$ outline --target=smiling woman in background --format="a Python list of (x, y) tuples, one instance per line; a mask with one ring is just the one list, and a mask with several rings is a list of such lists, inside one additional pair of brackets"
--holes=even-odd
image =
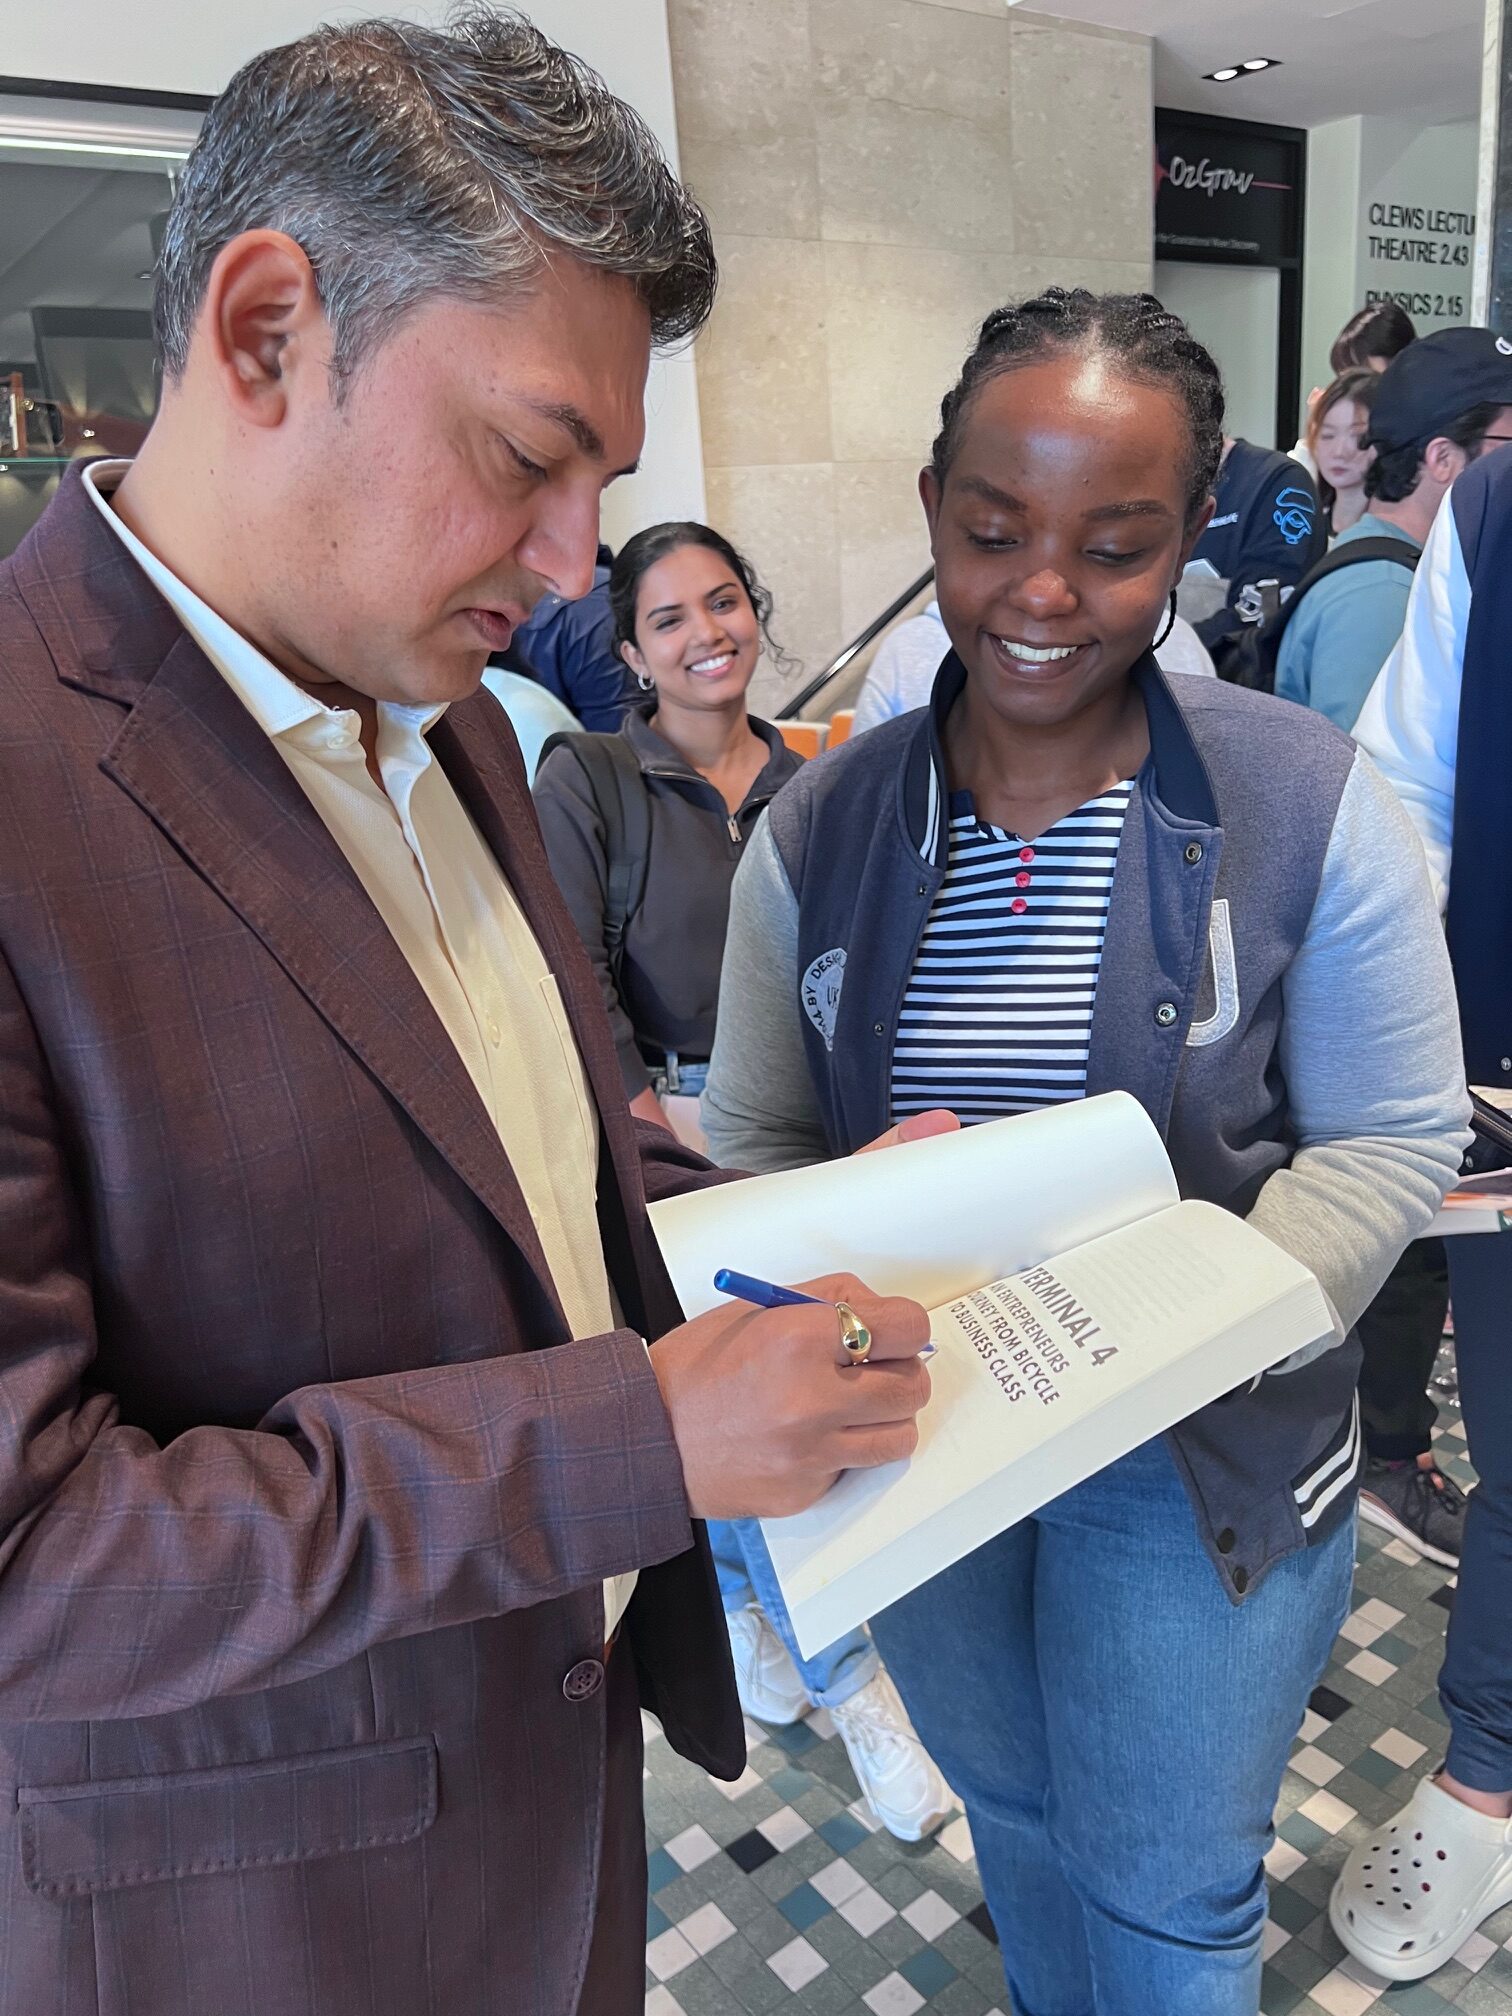
[[(1121, 1088), (1139, 1100), (1163, 1135), (1183, 1192), (1243, 1215), (1314, 1272), (1349, 1325), (1407, 1242), (1425, 1230), (1459, 1167), (1466, 1102), (1448, 960), (1419, 843), (1391, 793), (1346, 737), (1316, 715), (1214, 680), (1165, 678), (1151, 648), (1206, 520), (1223, 437), (1222, 391), (1212, 358), (1156, 300), (1056, 290), (988, 317), (921, 479), (950, 654), (927, 711), (895, 719), (804, 767), (754, 838), (735, 888), (705, 1126), (720, 1161), (759, 1171), (841, 1156), (904, 1115), (944, 1106), (969, 1123)], [(1064, 1494), (874, 1620), (873, 1633), (922, 1737), (964, 1802), (1016, 2009), (1050, 2016), (1257, 2016), (1272, 1814), (1291, 1744), (1348, 1605), (1353, 1559), (1358, 1347), (1349, 1342), (1269, 1372)]]
[(763, 649), (771, 602), (748, 563), (722, 535), (698, 523), (657, 524), (630, 539), (613, 563), (609, 584), (617, 648), (646, 696), (617, 734), (570, 736), (547, 748), (535, 783), (535, 797), (551, 863), (595, 967), (616, 1036), (627, 1099), (638, 1116), (670, 1127), (662, 1099), (683, 1099), (678, 1121), (690, 1131), (712, 1047), (731, 881), (759, 814), (800, 763), (773, 727), (748, 713), (745, 699)]

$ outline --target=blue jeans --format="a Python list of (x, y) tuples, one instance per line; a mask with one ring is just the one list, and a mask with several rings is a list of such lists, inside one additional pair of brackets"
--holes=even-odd
[(874, 1620), (873, 1634), (927, 1749), (964, 1802), (1017, 2016), (1257, 2016), (1266, 1898), (1262, 1860), (1273, 1841), (1272, 1813), (1291, 1745), (1347, 1610), (1353, 1569), (1354, 1519), (1316, 1547), (1278, 1564), (1241, 1608), (1232, 1607), (1200, 1542), (1193, 1513), (1165, 1444), (1155, 1440), (1066, 1494)]
[(1454, 1236), (1447, 1240), (1460, 1393), (1470, 1456), (1480, 1479), (1469, 1499), (1456, 1592), (1440, 1686), (1442, 1704), (1452, 1727), (1446, 1767), (1460, 1782), (1478, 1791), (1502, 1794), (1512, 1789), (1512, 1313), (1512, 1233)]
[(724, 1610), (730, 1614), (754, 1602), (762, 1609), (787, 1648), (814, 1703), (827, 1708), (839, 1707), (877, 1676), (881, 1662), (865, 1630), (857, 1630), (808, 1659), (799, 1654), (788, 1613), (758, 1520), (710, 1521), (707, 1529), (715, 1562)]

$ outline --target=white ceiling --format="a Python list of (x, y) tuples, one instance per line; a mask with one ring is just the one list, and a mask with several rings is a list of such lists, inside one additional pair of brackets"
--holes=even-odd
[[(1027, 10), (1136, 32), (1155, 37), (1155, 95), (1158, 105), (1308, 128), (1355, 113), (1397, 115), (1428, 125), (1479, 117), (1485, 0), (1023, 0)], [(1202, 82), (1205, 72), (1258, 55), (1280, 58), (1281, 67), (1220, 85)]]

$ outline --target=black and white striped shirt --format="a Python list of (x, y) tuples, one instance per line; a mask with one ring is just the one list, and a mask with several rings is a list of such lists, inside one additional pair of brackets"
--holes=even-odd
[(1093, 1007), (1119, 844), (1133, 785), (1129, 779), (1071, 812), (1031, 843), (979, 821), (968, 793), (951, 798), (946, 875), (930, 913), (905, 994), (894, 1048), (891, 1088), (894, 1119), (945, 1106), (969, 1123), (1079, 1098), (1084, 1094)]

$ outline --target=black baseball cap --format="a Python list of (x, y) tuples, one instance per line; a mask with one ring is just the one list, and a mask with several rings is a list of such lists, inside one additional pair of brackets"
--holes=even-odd
[(1512, 406), (1512, 342), (1483, 327), (1458, 327), (1439, 330), (1413, 341), (1392, 360), (1382, 375), (1372, 406), (1366, 444), (1387, 451), (1430, 442), (1478, 404)]

